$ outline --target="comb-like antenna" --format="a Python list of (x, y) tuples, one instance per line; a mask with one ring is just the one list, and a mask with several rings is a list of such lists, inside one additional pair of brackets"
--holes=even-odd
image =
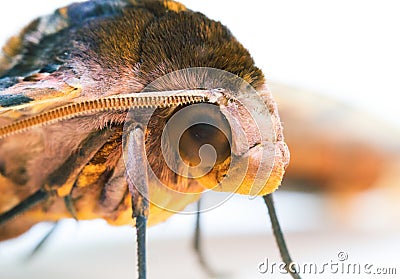
[(18, 133), (28, 130), (34, 127), (46, 125), (79, 116), (88, 115), (99, 112), (122, 111), (127, 111), (136, 108), (151, 108), (170, 107), (195, 103), (204, 102), (215, 102), (215, 98), (211, 98), (215, 95), (215, 90), (176, 90), (174, 91), (147, 92), (110, 96), (102, 98), (77, 102), (64, 105), (12, 123), (6, 126), (0, 127), (0, 139)]

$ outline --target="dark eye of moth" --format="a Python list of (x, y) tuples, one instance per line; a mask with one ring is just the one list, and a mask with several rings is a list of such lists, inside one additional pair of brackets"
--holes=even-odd
[(230, 126), (226, 118), (220, 111), (218, 106), (206, 104), (208, 105), (193, 105), (177, 111), (178, 115), (177, 116), (180, 125), (183, 125), (184, 131), (179, 139), (179, 153), (183, 160), (190, 165), (195, 166), (199, 164), (201, 160), (199, 155), (201, 147), (205, 145), (211, 145), (216, 154), (216, 164), (222, 163), (224, 161), (230, 156), (231, 152), (230, 144), (231, 140), (231, 133)]

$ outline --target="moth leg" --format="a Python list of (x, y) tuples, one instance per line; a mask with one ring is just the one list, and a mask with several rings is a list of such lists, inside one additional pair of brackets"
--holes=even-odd
[(49, 238), (53, 235), (56, 230), (60, 225), (60, 222), (57, 222), (53, 223), (51, 228), (42, 238), (36, 245), (32, 251), (31, 251), (27, 257), (27, 260), (29, 260), (35, 256), (44, 246), (48, 241)]
[(295, 279), (301, 279), (298, 273), (294, 268), (292, 264), (293, 262), (291, 258), (284, 238), (277, 216), (273, 200), (272, 193), (267, 195), (263, 196), (263, 198), (267, 206), (270, 218), (272, 225), (273, 232), (283, 261), (285, 263), (286, 269), (291, 275)]
[(136, 218), (136, 223), (137, 245), (137, 254), (138, 260), (137, 260), (139, 279), (146, 279), (146, 234), (147, 218), (146, 216), (142, 214), (134, 213), (133, 217)]
[(132, 196), (132, 216), (136, 221), (137, 245), (138, 269), (139, 279), (146, 279), (146, 234), (147, 218), (149, 210), (148, 191), (148, 184), (147, 163), (145, 151), (145, 142), (144, 129), (142, 125), (138, 123), (134, 123), (134, 126), (127, 136), (126, 147), (128, 152), (127, 167), (131, 172), (131, 176), (127, 175), (128, 179), (129, 190)]
[(64, 202), (68, 212), (71, 214), (72, 218), (73, 218), (77, 221), (78, 221), (78, 217), (77, 216), (76, 211), (71, 195), (68, 195), (64, 197)]
[(18, 215), (23, 213), (31, 208), (35, 205), (43, 201), (49, 197), (50, 193), (44, 190), (41, 189), (36, 192), (24, 200), (14, 207), (0, 215), (0, 225), (2, 225), (5, 223)]
[(213, 270), (205, 259), (205, 258), (202, 247), (201, 226), (201, 197), (197, 202), (196, 220), (195, 227), (193, 243), (193, 247), (196, 254), (199, 262), (203, 270), (207, 273), (208, 277), (213, 278), (219, 277), (215, 271)]
[(114, 169), (114, 171), (111, 177), (105, 185), (102, 191), (99, 205), (99, 209), (103, 212), (113, 212), (116, 210), (127, 193), (127, 187), (126, 170), (125, 161), (122, 155)]

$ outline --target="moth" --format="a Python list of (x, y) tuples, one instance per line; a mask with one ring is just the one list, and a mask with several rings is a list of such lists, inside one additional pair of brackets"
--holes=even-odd
[[(146, 278), (145, 244), (146, 227), (161, 222), (200, 198), (202, 193), (209, 190), (264, 197), (269, 209), (282, 254), (287, 265), (291, 262), (275, 216), (271, 194), (280, 184), (289, 161), (289, 152), (285, 143), (276, 105), (266, 85), (263, 73), (255, 65), (249, 53), (232, 35), (226, 27), (173, 1), (107, 0), (95, 0), (70, 5), (33, 21), (3, 47), (0, 66), (0, 240), (18, 237), (37, 222), (48, 221), (55, 222), (63, 218), (82, 220), (102, 218), (112, 225), (136, 225), (138, 246), (138, 271), (140, 279)], [(294, 278), (299, 278), (295, 271), (289, 271)]]

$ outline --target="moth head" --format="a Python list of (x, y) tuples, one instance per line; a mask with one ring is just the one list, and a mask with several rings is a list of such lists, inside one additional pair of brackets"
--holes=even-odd
[[(289, 152), (283, 140), (282, 128), (277, 112), (276, 106), (268, 90), (264, 89), (259, 93), (245, 81), (234, 75), (220, 70), (207, 68), (192, 68), (168, 75), (148, 90), (162, 89), (165, 84), (171, 85), (172, 80), (189, 80), (191, 85), (197, 82), (194, 87), (210, 89), (213, 93), (208, 102), (192, 104), (177, 107), (165, 113), (165, 126), (150, 125), (152, 132), (152, 139), (157, 139), (161, 151), (154, 156), (156, 148), (149, 150), (153, 157), (152, 167), (159, 170), (158, 176), (161, 180), (173, 173), (177, 181), (183, 178), (196, 181), (205, 189), (256, 196), (271, 193), (279, 186), (289, 159)], [(174, 179), (166, 179), (167, 184)], [(181, 191), (191, 191), (185, 188)], [(160, 119), (153, 121), (159, 123)], [(209, 88), (220, 88), (214, 90)]]
[(289, 152), (283, 137), (282, 128), (277, 111), (275, 103), (270, 94), (266, 89), (261, 93), (256, 92), (252, 87), (247, 87), (240, 90), (231, 92), (226, 92), (219, 106), (222, 115), (226, 118), (230, 128), (231, 134), (231, 139), (230, 154), (225, 161), (220, 164), (216, 164), (214, 168), (206, 175), (199, 178), (200, 182), (207, 187), (215, 191), (230, 192), (252, 196), (268, 194), (276, 190), (282, 181), (284, 172), (289, 162)]

